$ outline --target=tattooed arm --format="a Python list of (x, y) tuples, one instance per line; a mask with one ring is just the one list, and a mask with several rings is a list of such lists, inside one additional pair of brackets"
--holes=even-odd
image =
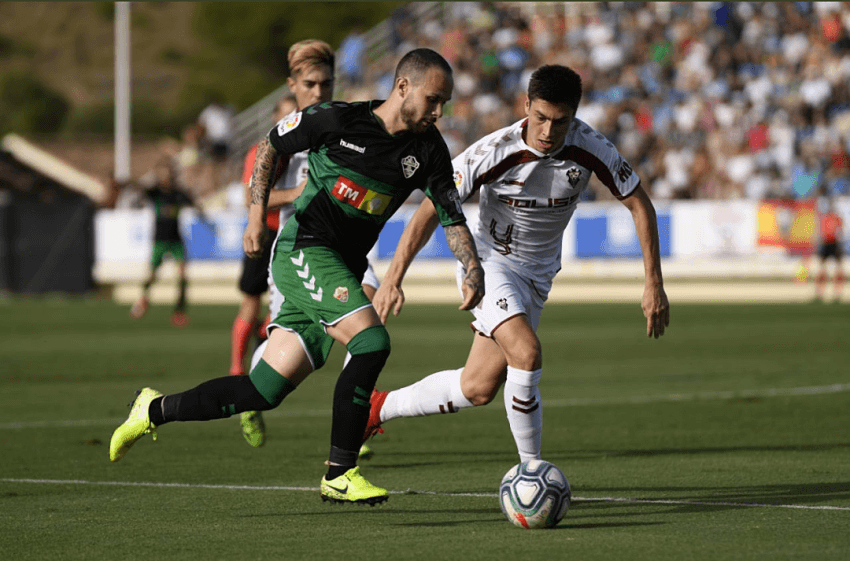
[(258, 145), (252, 174), (249, 187), (250, 204), (248, 212), (248, 222), (243, 237), (243, 247), (247, 256), (251, 258), (257, 258), (261, 256), (266, 234), (265, 219), (269, 195), (275, 176), (279, 155), (266, 136)]
[(445, 233), (449, 247), (455, 256), (461, 263), (465, 272), (462, 288), (463, 300), (459, 310), (469, 310), (477, 306), (484, 296), (484, 272), (478, 257), (476, 247), (471, 233), (465, 223), (462, 223), (444, 227)]
[[(391, 310), (396, 317), (400, 312), (405, 299), (401, 284), (408, 269), (416, 255), (428, 241), (438, 225), (439, 221), (435, 208), (431, 200), (426, 198), (420, 205), (402, 235), (391, 263), (381, 282), (379, 289), (373, 298), (373, 306), (384, 324)], [(465, 224), (461, 224), (446, 227), (445, 232), (451, 249), (467, 271), (463, 286), (464, 301), (460, 309), (469, 309), (477, 305), (483, 295), (484, 288), (483, 273), (471, 234)]]

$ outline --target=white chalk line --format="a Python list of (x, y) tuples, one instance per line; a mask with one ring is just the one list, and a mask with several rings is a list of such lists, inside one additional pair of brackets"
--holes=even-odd
[[(690, 393), (681, 393), (657, 395), (592, 398), (579, 398), (548, 400), (543, 400), (543, 407), (563, 407), (597, 405), (639, 404), (704, 400), (726, 400), (796, 396), (818, 395), (850, 392), (850, 384), (831, 384), (833, 385), (786, 388), (774, 388), (754, 390), (710, 391)], [(104, 418), (96, 419), (42, 421), (27, 421), (0, 423), (0, 430), (12, 430), (34, 428), (50, 428), (100, 426), (116, 426), (123, 422), (126, 418)], [(284, 409), (263, 413), (269, 417), (294, 417), (298, 416), (323, 417), (331, 415), (331, 410), (300, 410), (282, 408)]]
[[(23, 478), (0, 478), (0, 482), (13, 483), (105, 486), (122, 487), (142, 487), (196, 489), (223, 490), (313, 492), (319, 491), (319, 487), (279, 486), (204, 484), (101, 481), (33, 479)], [(661, 505), (672, 505), (720, 507), (774, 508), (804, 510), (839, 511), (850, 511), (850, 507), (762, 503), (742, 503), (726, 501), (678, 500), (656, 499), (643, 499), (619, 497), (583, 497), (573, 496), (573, 503), (588, 502), (607, 502)], [(420, 495), (450, 497), (498, 498), (498, 493), (477, 493), (422, 491), (407, 490), (403, 491), (388, 491), (392, 495)]]
[(552, 400), (543, 400), (543, 406), (557, 407), (590, 405), (605, 405), (636, 404), (706, 400), (727, 400), (792, 396), (817, 395), (836, 393), (842, 393), (850, 391), (850, 384), (831, 384), (833, 385), (785, 388), (775, 388), (752, 390), (710, 391), (691, 393), (639, 396), (629, 396), (605, 398), (583, 398)]

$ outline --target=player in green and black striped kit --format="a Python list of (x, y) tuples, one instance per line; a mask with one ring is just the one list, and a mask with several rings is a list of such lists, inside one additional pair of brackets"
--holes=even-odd
[(483, 297), (483, 272), (461, 210), (448, 149), (434, 125), (453, 89), (451, 68), (439, 54), (426, 48), (409, 52), (398, 64), (392, 93), (386, 101), (351, 103), (332, 102), (314, 105), (279, 122), (259, 146), (251, 186), (252, 200), (244, 241), (246, 255), (261, 255), (266, 202), (278, 156), (310, 149), (308, 182), (303, 193), (295, 202), (295, 213), (287, 222), (276, 241), (271, 270), (273, 279), (284, 298), (271, 323), (268, 347), (248, 377), (226, 377), (212, 380), (184, 393), (163, 396), (148, 387), (137, 397), (128, 420), (113, 433), (109, 457), (117, 462), (137, 439), (165, 422), (222, 418), (247, 410), (266, 410), (276, 407), (306, 377), (324, 364), (334, 340), (346, 346), (352, 357), (341, 373), (335, 387), (329, 468), (320, 486), (323, 501), (379, 503), (387, 499), (388, 492), (367, 482), (355, 464), (369, 413), (369, 397), (390, 352), (389, 336), (359, 284), (367, 265), (366, 256), (384, 224), (416, 188), (432, 199), (452, 251), (465, 268), (462, 309), (472, 309)]
[(154, 236), (151, 259), (151, 271), (142, 286), (142, 294), (131, 308), (131, 316), (136, 319), (144, 317), (149, 305), (148, 291), (156, 279), (156, 274), (166, 254), (177, 262), (179, 281), (178, 296), (171, 321), (175, 326), (182, 327), (188, 324), (188, 317), (186, 313), (186, 292), (187, 288), (186, 269), (186, 252), (184, 243), (179, 231), (178, 214), (183, 207), (195, 206), (203, 219), (202, 211), (189, 196), (177, 184), (176, 171), (170, 157), (163, 157), (157, 163), (154, 169), (157, 183), (143, 192), (153, 205), (155, 217)]

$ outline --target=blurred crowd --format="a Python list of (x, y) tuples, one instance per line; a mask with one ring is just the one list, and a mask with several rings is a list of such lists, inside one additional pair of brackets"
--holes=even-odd
[[(584, 95), (578, 116), (607, 136), (640, 173), (645, 188), (658, 199), (758, 199), (768, 197), (804, 197), (850, 195), (850, 2), (739, 3), (702, 2), (690, 3), (497, 3), (447, 2), (433, 18), (412, 13), (410, 6), (397, 9), (391, 20), (390, 55), (376, 62), (368, 60), (362, 33), (353, 31), (339, 51), (340, 77), (349, 98), (385, 98), (391, 87), (394, 65), (411, 47), (430, 47), (444, 55), (456, 71), (454, 97), (439, 125), (454, 156), (476, 138), (524, 117), (524, 94), (531, 72), (541, 64), (569, 65), (583, 77)], [(597, 183), (586, 197), (604, 199), (611, 196)]]

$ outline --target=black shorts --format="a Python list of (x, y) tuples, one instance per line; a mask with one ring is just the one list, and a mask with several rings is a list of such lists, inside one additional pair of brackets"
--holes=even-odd
[(210, 150), (210, 154), (212, 158), (216, 161), (225, 161), (227, 157), (228, 153), (228, 145), (223, 142), (216, 142), (211, 145)]
[(832, 242), (830, 243), (825, 243), (821, 244), (819, 251), (819, 256), (823, 259), (830, 257), (841, 258), (841, 249), (837, 242)]
[(242, 273), (239, 282), (239, 288), (242, 293), (254, 296), (259, 296), (268, 290), (268, 268), (271, 256), (271, 252), (276, 236), (276, 232), (268, 231), (267, 239), (263, 249), (262, 256), (258, 259), (251, 259), (244, 255), (243, 262)]

